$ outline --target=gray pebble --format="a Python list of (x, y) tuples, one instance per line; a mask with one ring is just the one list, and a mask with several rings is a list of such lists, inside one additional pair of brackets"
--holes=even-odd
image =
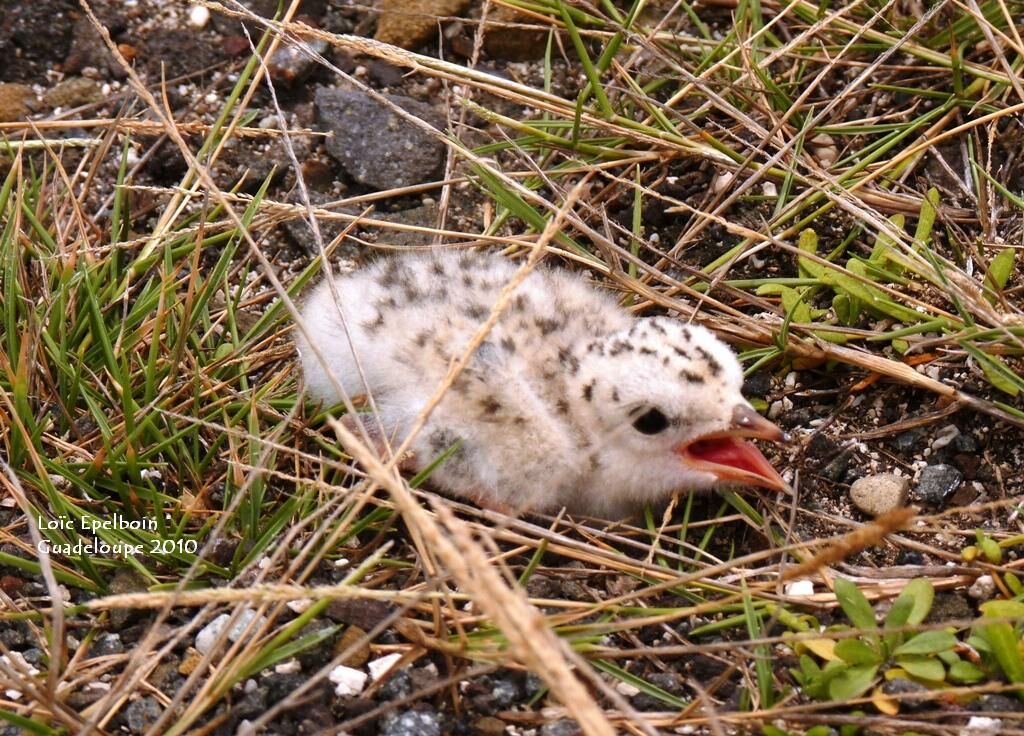
[(397, 713), (389, 713), (382, 717), (380, 736), (440, 736), (441, 732), (440, 720), (436, 712), (430, 709), (410, 710)]
[(820, 470), (820, 474), (824, 477), (834, 482), (838, 482), (846, 473), (849, 467), (854, 452), (853, 448), (845, 448)]
[(95, 657), (108, 656), (124, 652), (124, 646), (120, 634), (116, 633), (104, 633), (96, 638), (89, 651), (89, 657)]
[(540, 732), (541, 736), (580, 736), (582, 732), (579, 726), (574, 720), (568, 719), (564, 719), (546, 724), (542, 727)]
[(921, 472), (914, 494), (915, 498), (924, 503), (938, 507), (943, 505), (958, 489), (962, 480), (962, 474), (958, 469), (950, 465), (940, 464), (925, 467)]
[(952, 445), (955, 452), (960, 453), (973, 454), (978, 452), (979, 448), (978, 442), (972, 434), (960, 433), (953, 440)]
[(902, 507), (906, 504), (909, 483), (907, 478), (891, 474), (879, 474), (861, 478), (854, 482), (850, 490), (850, 497), (855, 506), (864, 513), (874, 517)]
[[(319, 89), (315, 97), (318, 126), (334, 134), (325, 143), (328, 153), (341, 164), (352, 178), (376, 190), (384, 190), (422, 183), (439, 176), (445, 155), (445, 147), (435, 136), (401, 116), (390, 107), (363, 93), (338, 89)], [(443, 119), (432, 106), (405, 96), (385, 95), (390, 102), (440, 130), (444, 127)]]
[(129, 704), (125, 711), (125, 719), (128, 729), (133, 733), (142, 733), (146, 731), (155, 723), (162, 713), (162, 708), (156, 699), (152, 697), (145, 697)]
[[(929, 692), (927, 687), (911, 680), (903, 678), (896, 678), (883, 683), (882, 690), (886, 695), (895, 696), (924, 694)], [(913, 711), (933, 707), (927, 700), (910, 698), (900, 699), (901, 710)]]
[(924, 436), (924, 431), (918, 428), (915, 428), (896, 435), (888, 442), (894, 451), (900, 454), (908, 455), (918, 448)]

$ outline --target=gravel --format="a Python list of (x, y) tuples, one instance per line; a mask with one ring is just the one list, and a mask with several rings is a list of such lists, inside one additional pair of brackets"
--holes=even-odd
[(958, 469), (950, 465), (939, 464), (927, 466), (922, 470), (916, 487), (914, 491), (914, 497), (920, 502), (940, 508), (958, 489), (963, 477)]
[(142, 733), (149, 729), (162, 714), (163, 710), (159, 703), (155, 698), (147, 696), (129, 704), (125, 711), (124, 717), (126, 725), (131, 733)]
[(380, 735), (385, 736), (440, 736), (441, 732), (440, 718), (432, 708), (422, 708), (417, 710), (409, 710), (396, 713), (389, 713), (382, 717)]

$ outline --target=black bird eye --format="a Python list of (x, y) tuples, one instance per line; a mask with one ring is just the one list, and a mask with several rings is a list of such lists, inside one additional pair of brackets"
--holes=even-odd
[(651, 408), (635, 419), (632, 426), (638, 431), (646, 435), (653, 435), (658, 434), (666, 429), (669, 425), (669, 420), (661, 411), (655, 408)]

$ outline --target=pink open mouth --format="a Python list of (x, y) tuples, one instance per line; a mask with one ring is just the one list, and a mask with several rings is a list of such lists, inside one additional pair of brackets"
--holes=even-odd
[(738, 406), (734, 413), (732, 426), (728, 431), (706, 435), (676, 448), (678, 453), (686, 464), (698, 470), (711, 473), (722, 481), (761, 486), (778, 490), (786, 490), (788, 485), (764, 456), (758, 448), (743, 438), (755, 438), (779, 441), (786, 439), (785, 433), (773, 423), (763, 418), (748, 406)]

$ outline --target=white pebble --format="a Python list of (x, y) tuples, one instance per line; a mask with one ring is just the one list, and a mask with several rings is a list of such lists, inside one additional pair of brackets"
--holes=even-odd
[(974, 583), (968, 589), (968, 596), (977, 600), (983, 601), (991, 599), (995, 593), (996, 586), (991, 575), (983, 575), (976, 579)]
[(732, 172), (721, 172), (716, 175), (712, 182), (711, 187), (712, 191), (717, 194), (723, 192), (732, 186), (735, 176)]
[(997, 736), (1002, 730), (1003, 723), (1001, 719), (981, 716), (972, 716), (963, 732), (964, 736)]
[(258, 126), (259, 128), (269, 130), (279, 130), (283, 128), (280, 117), (275, 114), (269, 114), (260, 119)]
[[(204, 655), (211, 651), (218, 642), (224, 636), (226, 628), (231, 617), (229, 614), (221, 614), (211, 621), (195, 636), (195, 648)], [(239, 616), (235, 623), (227, 633), (228, 638), (233, 642), (238, 641), (250, 623), (257, 615), (253, 609), (245, 609)], [(261, 622), (266, 619), (260, 617)]]
[(337, 665), (329, 674), (328, 679), (336, 685), (335, 690), (336, 695), (344, 697), (358, 695), (364, 689), (367, 679), (367, 674), (359, 670), (341, 665)]
[(805, 597), (814, 594), (814, 585), (812, 581), (804, 579), (794, 581), (786, 585), (784, 589), (785, 595), (792, 597)]
[(621, 681), (617, 681), (615, 684), (615, 690), (625, 697), (632, 697), (639, 694), (640, 692), (639, 688), (627, 682)]
[(191, 8), (189, 12), (189, 25), (195, 28), (200, 29), (206, 26), (210, 17), (210, 13), (209, 9), (201, 5), (196, 5)]
[(221, 614), (215, 618), (200, 630), (196, 636), (194, 645), (197, 651), (204, 655), (211, 651), (218, 640), (222, 637), (230, 616), (227, 614)]
[(959, 428), (954, 425), (947, 425), (937, 432), (934, 439), (931, 444), (932, 450), (939, 450), (949, 445), (960, 433)]
[(302, 668), (300, 663), (296, 658), (291, 658), (274, 666), (274, 672), (278, 674), (295, 674), (301, 671)]
[(401, 654), (397, 653), (392, 653), (367, 663), (371, 678), (375, 681), (377, 680), (390, 670), (394, 663), (401, 659)]

